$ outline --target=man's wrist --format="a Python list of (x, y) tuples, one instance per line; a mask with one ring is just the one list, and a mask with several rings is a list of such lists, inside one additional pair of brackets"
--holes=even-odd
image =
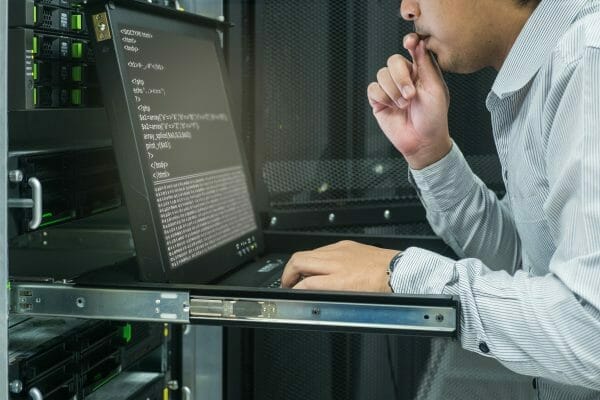
[(433, 148), (422, 151), (420, 155), (416, 155), (411, 157), (407, 157), (406, 159), (409, 166), (412, 170), (421, 170), (439, 161), (448, 155), (452, 149), (453, 141), (448, 137), (444, 142), (438, 145)]

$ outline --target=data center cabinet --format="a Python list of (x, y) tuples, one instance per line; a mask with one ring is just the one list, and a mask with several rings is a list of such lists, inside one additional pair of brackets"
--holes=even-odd
[[(176, 350), (186, 325), (334, 332), (381, 333), (455, 338), (460, 309), (456, 299), (445, 296), (382, 295), (363, 293), (307, 292), (237, 286), (141, 283), (134, 278), (127, 260), (136, 253), (127, 219), (124, 215), (124, 198), (112, 149), (111, 131), (101, 91), (91, 34), (95, 29), (81, 2), (74, 0), (9, 0), (0, 28), (6, 54), (3, 72), (8, 78), (3, 93), (8, 100), (3, 104), (2, 171), (5, 180), (1, 222), (7, 238), (2, 243), (3, 278), (8, 288), (4, 302), (11, 315), (2, 335), (8, 356), (1, 387), (13, 399), (167, 399), (187, 396), (178, 380), (182, 373)], [(339, 132), (349, 124), (347, 109), (341, 115), (334, 98), (324, 108), (329, 114), (323, 118), (332, 137), (315, 147), (320, 154), (313, 160), (306, 154), (281, 154), (276, 132), (307, 132), (315, 127), (299, 126), (300, 122), (286, 119), (294, 105), (276, 101), (270, 110), (261, 107), (279, 94), (269, 74), (279, 73), (266, 62), (281, 43), (274, 42), (261, 50), (262, 41), (277, 37), (263, 29), (278, 6), (269, 2), (226, 2), (223, 13), (239, 28), (222, 30), (221, 35), (232, 75), (233, 115), (243, 134), (255, 175), (261, 223), (271, 230), (264, 235), (267, 247), (276, 252), (308, 249), (348, 238), (397, 249), (419, 244), (443, 252), (449, 251), (427, 231), (423, 236), (423, 213), (407, 188), (395, 192), (388, 186), (397, 171), (406, 167), (379, 155), (381, 143), (346, 143), (338, 150)], [(174, 17), (182, 3), (165, 1), (154, 5), (117, 2), (105, 9), (109, 16), (121, 7), (132, 7), (141, 12)], [(354, 94), (331, 85), (331, 94), (357, 102)], [(401, 231), (406, 224), (416, 224), (417, 231)], [(101, 272), (93, 272), (103, 265), (118, 266)], [(364, 191), (374, 181), (375, 191)], [(324, 20), (321, 28), (336, 22)], [(279, 72), (290, 73), (284, 64)], [(367, 154), (358, 155), (366, 145)], [(301, 152), (311, 145), (297, 147)]]

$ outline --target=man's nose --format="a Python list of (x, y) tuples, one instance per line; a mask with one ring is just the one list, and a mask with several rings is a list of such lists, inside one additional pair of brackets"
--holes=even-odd
[(418, 3), (416, 0), (402, 0), (401, 3), (400, 11), (402, 18), (408, 21), (413, 21), (420, 16), (420, 11)]

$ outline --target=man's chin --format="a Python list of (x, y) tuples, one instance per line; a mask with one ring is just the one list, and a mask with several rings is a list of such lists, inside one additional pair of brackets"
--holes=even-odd
[(445, 72), (456, 73), (456, 67), (455, 63), (451, 62), (450, 61), (447, 57), (441, 56), (437, 53), (433, 51), (430, 51), (437, 63), (440, 69)]
[(444, 55), (440, 55), (433, 52), (432, 53), (442, 71), (450, 73), (463, 74), (468, 74), (476, 72), (482, 68), (477, 68), (472, 65), (460, 61), (451, 57), (447, 57)]

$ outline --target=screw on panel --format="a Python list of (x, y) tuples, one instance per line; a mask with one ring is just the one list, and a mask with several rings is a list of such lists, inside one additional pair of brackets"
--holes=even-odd
[(16, 394), (20, 393), (23, 389), (23, 385), (22, 381), (18, 380), (14, 380), (9, 383), (9, 388), (10, 392)]
[(13, 170), (9, 172), (9, 181), (13, 183), (15, 183), (22, 182), (24, 178), (23, 174), (21, 170)]
[(82, 297), (80, 297), (76, 299), (76, 303), (77, 307), (82, 308), (86, 307), (85, 306), (85, 299)]
[(441, 314), (437, 314), (436, 317), (436, 321), (441, 322), (444, 320), (444, 316)]

